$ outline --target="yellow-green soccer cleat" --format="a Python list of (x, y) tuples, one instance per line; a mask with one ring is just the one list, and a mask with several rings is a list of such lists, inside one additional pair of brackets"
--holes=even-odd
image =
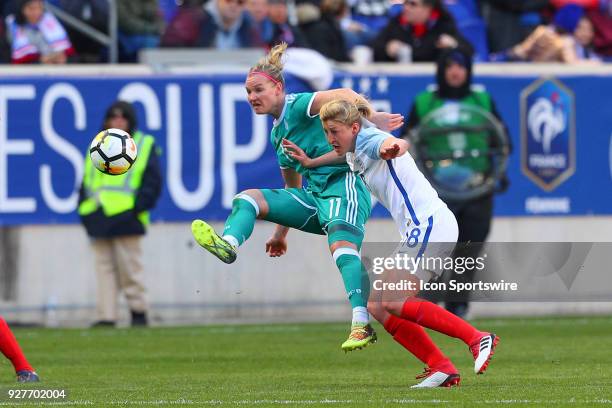
[(352, 324), (351, 331), (348, 339), (342, 344), (341, 348), (346, 352), (351, 351), (365, 347), (369, 344), (377, 342), (377, 337), (376, 333), (370, 324)]
[(209, 224), (201, 220), (193, 220), (191, 227), (192, 233), (197, 243), (202, 247), (225, 263), (230, 264), (234, 262), (237, 256), (235, 248), (229, 243), (219, 236)]

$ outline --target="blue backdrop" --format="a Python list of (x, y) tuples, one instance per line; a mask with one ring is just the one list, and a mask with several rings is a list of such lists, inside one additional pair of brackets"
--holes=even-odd
[[(282, 184), (273, 152), (268, 142), (270, 119), (254, 116), (247, 103), (241, 75), (126, 77), (25, 77), (4, 79), (0, 85), (0, 224), (74, 223), (78, 221), (75, 211), (84, 153), (93, 136), (99, 131), (104, 111), (117, 97), (134, 101), (139, 115), (140, 128), (154, 135), (161, 149), (165, 183), (162, 197), (153, 215), (155, 220), (188, 221), (197, 216), (209, 219), (224, 219), (228, 213), (232, 195), (243, 189), (257, 187), (277, 187)], [(541, 80), (534, 76), (496, 76), (476, 77), (474, 81), (487, 87), (509, 129), (514, 147), (507, 172), (512, 185), (507, 192), (497, 196), (495, 214), (508, 216), (612, 214), (612, 103), (612, 76), (561, 76), (555, 80)], [(379, 108), (407, 114), (414, 95), (433, 81), (430, 75), (404, 76), (355, 75), (338, 72), (333, 86), (347, 86), (368, 95)], [(288, 90), (297, 92), (307, 90), (306, 84), (288, 77)], [(379, 205), (374, 211), (375, 216), (386, 215)]]

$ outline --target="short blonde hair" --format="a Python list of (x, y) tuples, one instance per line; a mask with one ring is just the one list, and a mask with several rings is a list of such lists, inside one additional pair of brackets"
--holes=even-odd
[(353, 102), (339, 99), (328, 102), (321, 107), (320, 112), (320, 118), (322, 122), (335, 121), (350, 126), (356, 122), (360, 123), (362, 117), (366, 118), (370, 116), (371, 110), (366, 100), (364, 99), (358, 99)]
[(282, 84), (284, 89), (285, 83), (282, 73), (283, 67), (282, 57), (288, 46), (286, 42), (282, 42), (275, 46), (249, 70), (249, 75), (256, 72), (264, 73), (276, 81)]

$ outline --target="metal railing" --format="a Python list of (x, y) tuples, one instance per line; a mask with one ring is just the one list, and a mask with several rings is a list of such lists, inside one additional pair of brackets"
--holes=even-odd
[(94, 28), (56, 6), (46, 2), (46, 8), (67, 25), (109, 48), (109, 63), (118, 63), (118, 22), (117, 15), (116, 0), (107, 0), (109, 5), (108, 28), (108, 35)]

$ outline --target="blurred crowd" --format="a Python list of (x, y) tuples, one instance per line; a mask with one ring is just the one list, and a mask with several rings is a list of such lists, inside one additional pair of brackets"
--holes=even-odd
[[(116, 0), (118, 30), (119, 62), (137, 62), (139, 51), (146, 48), (204, 47), (224, 50), (246, 48), (269, 48), (283, 40), (293, 47), (314, 49), (333, 61), (365, 64), (372, 62), (435, 62), (443, 50), (458, 48), (468, 53), (478, 62), (527, 61), (595, 64), (612, 59), (612, 0)], [(52, 13), (50, 9), (57, 8), (104, 34), (109, 34), (109, 0), (0, 0), (0, 63), (32, 63), (54, 64), (71, 63), (99, 63), (109, 61), (109, 52), (107, 47), (93, 40)]]

